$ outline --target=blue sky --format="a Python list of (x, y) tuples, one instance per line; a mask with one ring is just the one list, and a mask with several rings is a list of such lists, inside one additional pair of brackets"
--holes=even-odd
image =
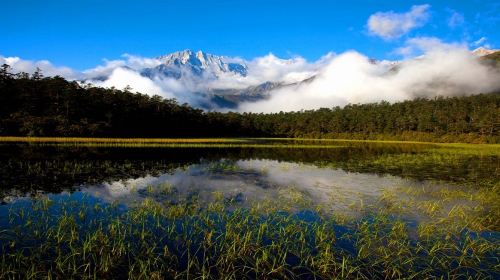
[[(459, 42), (474, 48), (473, 42), (484, 38), (480, 44), (496, 48), (500, 47), (500, 1), (487, 0), (425, 1), (421, 2), (372, 0), (328, 1), (309, 0), (305, 1), (258, 0), (248, 1), (227, 0), (211, 1), (157, 1), (143, 0), (139, 1), (67, 0), (16, 0), (2, 2), (2, 24), (0, 28), (0, 56), (18, 56), (24, 59), (35, 60), (47, 59), (56, 65), (64, 65), (80, 70), (93, 67), (106, 59), (118, 59), (123, 53), (152, 57), (184, 49), (202, 50), (216, 54), (241, 57), (247, 59), (272, 53), (285, 58), (296, 55), (302, 56), (309, 60), (314, 60), (331, 51), (338, 52), (353, 49), (375, 58), (396, 58), (394, 51), (410, 38), (419, 37), (435, 37), (447, 42)], [(409, 13), (413, 5), (425, 5), (425, 19), (407, 30), (389, 37), (374, 33), (368, 26), (368, 18), (379, 12)]]

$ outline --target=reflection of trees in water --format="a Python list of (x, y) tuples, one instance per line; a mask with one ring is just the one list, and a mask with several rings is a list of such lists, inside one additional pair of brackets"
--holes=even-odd
[(233, 161), (243, 159), (266, 159), (291, 162), (313, 164), (320, 167), (340, 168), (346, 171), (383, 174), (419, 179), (442, 180), (463, 183), (490, 183), (498, 182), (498, 157), (491, 156), (483, 157), (472, 155), (443, 154), (424, 151), (425, 146), (416, 144), (403, 144), (349, 143), (349, 147), (325, 149), (301, 149), (280, 147), (274, 148), (190, 148), (175, 149), (169, 148), (100, 148), (23, 145), (0, 145), (0, 197), (15, 191), (22, 193), (39, 191), (58, 192), (64, 189), (69, 190), (83, 184), (96, 184), (101, 182), (143, 177), (147, 175), (156, 175), (169, 172), (176, 168), (195, 164), (201, 161), (216, 161), (224, 158)]

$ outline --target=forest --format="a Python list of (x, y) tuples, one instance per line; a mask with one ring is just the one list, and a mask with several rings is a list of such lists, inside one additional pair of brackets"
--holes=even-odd
[(488, 93), (476, 95), (455, 97), (440, 97), (432, 99), (419, 98), (396, 103), (382, 102), (367, 104), (350, 104), (344, 107), (324, 108), (313, 110), (265, 114), (261, 113), (209, 112), (191, 107), (187, 104), (180, 104), (175, 100), (133, 92), (129, 89), (102, 88), (67, 80), (61, 77), (44, 77), (40, 70), (31, 75), (26, 73), (12, 73), (8, 65), (3, 65), (0, 70), (0, 136), (29, 136), (140, 137), (276, 137), (325, 138), (426, 141), (445, 142), (500, 143), (500, 93)]

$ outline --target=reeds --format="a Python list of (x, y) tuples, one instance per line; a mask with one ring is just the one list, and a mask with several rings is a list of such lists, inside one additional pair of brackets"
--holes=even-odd
[(26, 137), (4, 136), (0, 138), (0, 142), (18, 142), (41, 143), (87, 143), (91, 142), (102, 143), (222, 143), (245, 142), (245, 139), (231, 138), (102, 138), (80, 137)]
[(2, 219), (3, 229), (0, 234), (2, 256), (0, 260), (0, 279), (40, 279), (53, 278), (115, 279), (119, 278), (150, 279), (333, 279), (453, 278), (492, 279), (499, 277), (498, 267), (500, 252), (499, 239), (495, 236), (456, 227), (457, 223), (450, 220), (446, 223), (424, 223), (417, 227), (393, 215), (381, 212), (371, 214), (360, 219), (342, 220), (310, 210), (292, 212), (280, 210), (275, 201), (257, 204), (248, 209), (230, 207), (220, 194), (214, 194), (214, 201), (205, 206), (195, 201), (167, 206), (147, 199), (137, 208), (122, 209), (116, 205), (90, 202), (85, 199), (50, 199), (42, 197), (31, 202), (29, 208), (12, 206), (7, 219)]
[[(212, 202), (201, 202), (196, 199), (174, 203), (170, 201), (161, 202), (145, 199), (140, 205), (128, 208), (112, 203), (103, 203), (89, 197), (67, 196), (36, 196), (32, 199), (0, 207), (0, 279), (325, 279), (500, 279), (500, 205), (500, 186), (498, 182), (498, 145), (419, 145), (415, 150), (413, 146), (403, 153), (374, 153), (365, 157), (325, 162), (318, 159), (315, 165), (360, 172), (388, 173), (404, 177), (460, 183), (461, 187), (433, 188), (424, 184), (421, 188), (407, 187), (381, 193), (376, 203), (370, 204), (362, 200), (353, 204), (352, 208), (359, 214), (352, 217), (329, 212), (335, 205), (314, 206), (298, 188), (278, 188), (279, 199), (258, 201), (246, 208), (239, 207), (222, 193), (214, 193)], [(363, 143), (334, 141), (335, 145), (311, 143), (304, 140), (271, 143), (237, 139), (145, 139), (112, 139), (108, 141), (75, 138), (51, 138), (35, 139), (3, 138), (0, 142), (18, 143), (19, 141), (44, 145), (93, 145), (105, 147), (170, 147), (212, 147), (335, 148), (345, 145), (357, 148), (365, 148)], [(37, 161), (4, 162), (20, 169), (30, 178), (51, 176), (50, 169), (75, 174), (91, 174), (97, 170), (108, 172), (116, 168), (128, 176), (138, 167), (125, 162), (119, 164), (106, 160), (97, 165), (91, 161)], [(209, 172), (232, 173), (241, 171), (229, 160), (208, 164)], [(147, 195), (175, 193), (175, 187), (167, 183), (145, 189)], [(165, 171), (171, 164), (158, 162), (149, 171)]]

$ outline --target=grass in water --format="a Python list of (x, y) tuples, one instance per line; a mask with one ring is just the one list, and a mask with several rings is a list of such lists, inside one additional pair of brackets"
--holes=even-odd
[[(327, 212), (333, 203), (312, 209), (306, 195), (295, 187), (277, 189), (283, 200), (262, 200), (246, 208), (238, 207), (236, 200), (228, 199), (221, 193), (214, 193), (212, 202), (203, 203), (195, 199), (174, 203), (170, 201), (160, 202), (148, 199), (129, 208), (121, 205), (103, 203), (91, 197), (73, 195), (43, 196), (0, 207), (0, 279), (116, 279), (120, 278), (143, 279), (403, 279), (500, 279), (500, 207), (500, 187), (498, 183), (498, 145), (440, 144), (414, 143), (400, 151), (379, 153), (375, 150), (357, 159), (355, 151), (395, 143), (325, 140), (320, 144), (309, 139), (271, 142), (241, 139), (142, 139), (111, 139), (107, 142), (93, 138), (9, 138), (0, 139), (4, 143), (28, 143), (36, 145), (56, 145), (110, 147), (191, 147), (271, 147), (299, 147), (322, 148), (347, 146), (351, 148), (343, 160), (313, 161), (317, 166), (339, 168), (354, 172), (388, 173), (403, 177), (459, 183), (464, 187), (433, 188), (424, 185), (420, 188), (402, 188), (382, 193), (374, 205), (365, 201), (353, 202), (352, 208), (363, 215), (352, 217)], [(123, 174), (129, 177), (142, 176), (142, 172), (161, 174), (170, 168), (170, 163), (154, 162), (150, 166), (145, 163), (102, 161), (62, 161), (56, 158), (50, 161), (4, 161), (5, 179), (13, 175), (8, 170), (20, 169), (29, 179), (40, 178), (40, 182), (70, 173), (77, 178), (67, 182), (77, 182), (102, 172), (97, 182)], [(230, 160), (215, 162), (207, 167), (211, 172), (232, 174), (240, 171)], [(169, 196), (175, 193), (175, 186), (166, 183), (157, 187), (149, 186), (145, 189), (147, 195), (154, 195), (155, 190)], [(59, 185), (73, 185), (54, 180)], [(281, 153), (294, 154), (278, 148)], [(341, 152), (335, 148), (327, 153)], [(343, 200), (340, 193), (336, 200)]]
[[(33, 200), (23, 207), (12, 206), (2, 221), (4, 225), (0, 235), (2, 256), (0, 260), (0, 279), (52, 279), (56, 278), (113, 279), (121, 278), (144, 279), (376, 279), (400, 278), (415, 279), (437, 278), (466, 279), (494, 279), (499, 277), (500, 242), (498, 238), (485, 232), (471, 231), (451, 214), (441, 222), (422, 223), (418, 226), (383, 211), (367, 215), (360, 219), (343, 219), (311, 210), (295, 211), (283, 211), (278, 201), (262, 201), (246, 209), (231, 207), (231, 203), (220, 193), (214, 193), (212, 202), (202, 206), (195, 201), (176, 204), (163, 204), (147, 199), (137, 206), (126, 210), (115, 204), (104, 204), (84, 198), (51, 199), (44, 197)], [(498, 218), (498, 212), (488, 212), (491, 219)], [(433, 193), (429, 195), (445, 195)]]
[(375, 146), (380, 145), (384, 146), (399, 145), (417, 145), (410, 148), (415, 148), (435, 151), (441, 153), (457, 153), (467, 155), (489, 155), (500, 156), (500, 144), (473, 144), (451, 143), (438, 143), (411, 141), (367, 140), (331, 139), (284, 138), (96, 138), (74, 137), (30, 137), (0, 136), (0, 144), (20, 144), (52, 145), (61, 146), (104, 147), (123, 147), (152, 148), (156, 147), (175, 148), (288, 148), (333, 148), (352, 147)]

